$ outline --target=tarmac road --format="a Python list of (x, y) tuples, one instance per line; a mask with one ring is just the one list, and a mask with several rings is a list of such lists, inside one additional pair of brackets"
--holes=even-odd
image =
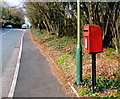
[[(4, 29), (0, 29), (0, 39), (2, 43), (0, 44), (1, 48), (0, 46), (0, 53), (1, 51), (0, 55), (2, 59), (0, 59), (1, 60), (2, 60), (0, 68), (1, 72), (0, 70), (0, 81), (1, 79), (0, 85), (2, 85), (2, 90), (0, 90), (2, 94), (3, 97), (7, 97), (8, 93), (9, 93), (10, 87), (12, 80), (14, 72), (14, 70), (16, 65), (19, 49), (20, 44), (20, 40), (22, 33), (25, 31), (22, 29), (16, 29), (10, 28), (12, 29), (2, 28)], [(1, 93), (0, 95), (1, 97)]]
[(2, 73), (4, 76), (4, 73), (7, 67), (7, 65), (11, 57), (13, 52), (16, 47), (19, 40), (20, 40), (21, 34), (23, 31), (22, 29), (2, 29), (2, 35), (1, 33), (2, 37)]

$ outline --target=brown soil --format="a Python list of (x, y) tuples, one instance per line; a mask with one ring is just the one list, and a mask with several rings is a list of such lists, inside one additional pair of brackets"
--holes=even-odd
[[(48, 47), (48, 43), (44, 42), (45, 43), (40, 43), (40, 42), (35, 40), (34, 37), (33, 33), (31, 32), (30, 34), (32, 42), (33, 41), (37, 48), (39, 48), (39, 49), (43, 56), (45, 56), (46, 60), (50, 63), (50, 67), (52, 71), (52, 73), (57, 79), (59, 83), (63, 85), (63, 88), (65, 92), (66, 92), (68, 96), (72, 97), (76, 97), (75, 93), (73, 93), (73, 92), (68, 84), (68, 81), (71, 82), (76, 89), (77, 91), (77, 88), (74, 83), (75, 83), (75, 78), (76, 78), (75, 76), (75, 58), (73, 58), (67, 59), (63, 65), (64, 66), (73, 66), (74, 68), (66, 69), (63, 70), (63, 69), (56, 64), (55, 63), (57, 59), (63, 55), (64, 55), (71, 50), (73, 50), (75, 48), (75, 44), (67, 45), (64, 49), (64, 51), (58, 50), (56, 50), (52, 47)], [(119, 75), (120, 77), (120, 70), (119, 61), (115, 59), (107, 59), (103, 57), (101, 59), (101, 57), (99, 58), (98, 56), (97, 61), (97, 77), (101, 75), (106, 76), (111, 76), (111, 78), (115, 75)], [(91, 77), (91, 70), (92, 72), (91, 63), (91, 59), (83, 59), (83, 79), (85, 79), (87, 77)]]

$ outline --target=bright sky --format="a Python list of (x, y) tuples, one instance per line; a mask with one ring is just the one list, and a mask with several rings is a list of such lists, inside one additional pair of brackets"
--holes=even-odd
[(20, 4), (23, 0), (3, 0), (6, 2), (10, 2), (8, 3), (12, 6), (16, 6)]

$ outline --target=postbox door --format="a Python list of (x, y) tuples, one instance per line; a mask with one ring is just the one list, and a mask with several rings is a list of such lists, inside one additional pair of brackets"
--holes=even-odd
[(90, 33), (91, 32), (90, 38), (90, 42), (91, 46), (90, 44), (91, 50), (90, 48), (91, 52), (92, 53), (102, 52), (103, 48), (102, 50), (102, 30), (100, 26), (96, 25), (91, 25)]

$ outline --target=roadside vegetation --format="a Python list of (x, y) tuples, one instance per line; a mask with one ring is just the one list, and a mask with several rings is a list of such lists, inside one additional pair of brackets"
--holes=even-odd
[(3, 3), (2, 1), (2, 7), (1, 8), (2, 14), (1, 18), (2, 26), (3, 28), (7, 26), (5, 25), (12, 25), (12, 27), (17, 28), (21, 28), (21, 25), (25, 23), (23, 9), (21, 7), (11, 6), (10, 7), (9, 3), (4, 1)]
[(83, 25), (88, 24), (95, 24), (101, 26), (103, 31), (103, 45), (104, 49), (102, 53), (98, 53), (97, 56), (97, 80), (96, 93), (92, 93), (91, 82), (91, 67), (92, 64), (91, 59), (91, 55), (83, 52), (83, 84), (79, 86), (76, 86), (76, 68), (75, 70), (76, 62), (76, 44), (77, 38), (76, 40), (77, 34), (77, 2), (26, 2), (24, 7), (26, 8), (27, 15), (30, 21), (33, 28), (32, 30), (32, 34), (34, 38), (34, 40), (38, 42), (38, 44), (42, 51), (42, 53), (45, 53), (46, 58), (50, 57), (54, 62), (54, 63), (59, 69), (63, 71), (64, 76), (66, 76), (66, 81), (67, 81), (71, 82), (77, 91), (81, 98), (82, 97), (105, 97), (116, 98), (120, 97), (120, 69), (119, 65), (120, 59), (119, 53), (120, 53), (119, 49), (120, 45), (120, 29), (119, 31), (120, 25), (120, 11), (119, 13), (120, 6), (120, 2), (81, 2), (80, 5), (80, 29), (82, 42), (82, 48), (84, 48), (83, 45), (83, 32), (82, 34)]
[(41, 31), (38, 29), (33, 29), (32, 31), (32, 35), (33, 35), (35, 42), (36, 40), (41, 47), (42, 45), (42, 50), (45, 51), (46, 55), (44, 56), (49, 57), (53, 60), (54, 60), (54, 64), (60, 69), (61, 69), (67, 78), (67, 81), (71, 82), (76, 89), (80, 97), (105, 97), (116, 98), (120, 97), (120, 67), (118, 66), (120, 58), (119, 57), (116, 53), (114, 48), (104, 48), (104, 51), (101, 53), (97, 54), (97, 78), (96, 93), (94, 93), (92, 92), (92, 88), (91, 69), (92, 64), (91, 59), (91, 55), (83, 52), (83, 84), (79, 86), (76, 86), (76, 79), (75, 81), (76, 75), (75, 65), (76, 67), (76, 39), (72, 37), (67, 37), (65, 36), (61, 38), (56, 36), (57, 35), (50, 34), (50, 33), (43, 30)]
[[(37, 28), (40, 30), (44, 29), (48, 32), (51, 33), (55, 33), (58, 37), (62, 37), (66, 36), (75, 37), (76, 39), (77, 33), (77, 2), (26, 2), (24, 6), (25, 9), (26, 7), (27, 16), (29, 19), (33, 28)], [(83, 25), (88, 24), (95, 24), (100, 26), (101, 28), (102, 26), (103, 34), (103, 43), (104, 47), (108, 47), (115, 48), (116, 52), (116, 54), (119, 54), (120, 40), (120, 17), (120, 10), (119, 12), (120, 6), (120, 2), (81, 2), (80, 5), (80, 24), (81, 36), (82, 34)]]

